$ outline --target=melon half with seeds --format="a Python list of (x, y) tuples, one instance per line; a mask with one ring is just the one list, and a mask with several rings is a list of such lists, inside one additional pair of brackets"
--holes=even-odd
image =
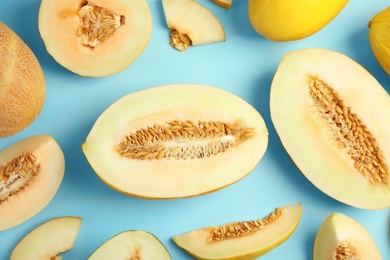
[(252, 171), (264, 155), (268, 142), (268, 133), (264, 120), (257, 110), (237, 96), (216, 87), (192, 84), (175, 84), (152, 88), (127, 95), (115, 102), (98, 118), (82, 147), (88, 161), (99, 177), (110, 186), (126, 194), (141, 197), (159, 199), (186, 197), (204, 194), (217, 190), (240, 180)]
[(85, 76), (95, 77), (111, 75), (124, 69), (137, 59), (149, 42), (152, 30), (152, 20), (150, 11), (146, 0), (55, 0), (42, 0), (39, 11), (39, 31), (48, 52), (62, 66), (75, 73)]
[(275, 248), (285, 242), (295, 231), (299, 224), (302, 214), (302, 207), (301, 203), (298, 203), (278, 208), (266, 217), (262, 219), (257, 219), (249, 221), (244, 221), (228, 223), (220, 226), (213, 226), (194, 230), (189, 232), (174, 236), (173, 239), (176, 244), (196, 259), (209, 260), (218, 260), (222, 259), (227, 260), (246, 260), (255, 259)]
[(0, 151), (0, 230), (4, 230), (18, 225), (34, 216), (39, 212), (49, 203), (56, 193), (62, 181), (64, 175), (65, 167), (64, 155), (59, 145), (52, 137), (45, 135), (37, 135), (22, 140)]
[(319, 189), (333, 198), (351, 206), (367, 209), (381, 209), (390, 207), (390, 129), (387, 122), (390, 122), (390, 96), (377, 80), (360, 65), (345, 55), (334, 51), (316, 48), (293, 51), (284, 56), (275, 74), (271, 87), (270, 102), (271, 118), (282, 143), (294, 162), (304, 175)]

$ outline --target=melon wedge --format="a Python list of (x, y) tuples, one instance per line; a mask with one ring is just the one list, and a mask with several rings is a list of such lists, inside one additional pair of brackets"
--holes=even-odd
[(313, 260), (321, 260), (334, 259), (336, 255), (340, 255), (340, 259), (359, 259), (382, 260), (381, 255), (377, 246), (370, 234), (364, 226), (356, 220), (341, 213), (334, 212), (324, 221), (317, 233), (314, 244), (313, 255)]
[(258, 220), (230, 223), (220, 226), (208, 227), (195, 230), (182, 234), (173, 237), (173, 241), (180, 247), (196, 259), (209, 260), (247, 259), (245, 260), (255, 259), (278, 246), (287, 240), (295, 231), (300, 221), (302, 213), (302, 207), (300, 203), (296, 203), (283, 207), (279, 208), (262, 220)]
[(10, 260), (27, 260), (36, 259), (45, 260), (62, 259), (60, 255), (62, 253), (72, 249), (76, 241), (82, 220), (81, 218), (72, 216), (65, 216), (52, 219), (42, 224), (27, 234), (15, 247), (10, 256)]
[(96, 121), (82, 146), (83, 151), (88, 161), (99, 177), (111, 187), (126, 194), (139, 197), (159, 199), (189, 197), (209, 193), (239, 181), (253, 170), (264, 155), (268, 142), (268, 133), (264, 120), (257, 110), (240, 98), (226, 91), (215, 87), (193, 84), (174, 84), (147, 89), (124, 96), (109, 107)]
[(344, 54), (324, 49), (310, 48), (287, 53), (283, 58), (276, 72), (271, 86), (270, 103), (271, 118), (281, 141), (287, 152), (300, 170), (317, 188), (336, 200), (355, 207), (367, 209), (381, 209), (390, 207), (390, 129), (386, 122), (390, 122), (390, 96), (372, 75), (360, 65)]
[(149, 232), (142, 230), (130, 230), (119, 233), (106, 241), (99, 247), (96, 250), (87, 260), (119, 259), (149, 259), (170, 260), (172, 259), (169, 253), (165, 247), (158, 238)]
[(162, 0), (163, 10), (168, 28), (172, 31), (170, 40), (170, 44), (179, 50), (184, 51), (191, 45), (195, 46), (220, 42), (225, 41), (226, 39), (224, 28), (218, 18), (207, 8), (194, 0)]
[(82, 76), (101, 77), (113, 74), (123, 70), (136, 60), (143, 51), (149, 42), (152, 30), (152, 17), (146, 0), (55, 0), (43, 0), (40, 6), (38, 19), (39, 31), (48, 52), (59, 64), (71, 71)]
[[(63, 153), (60, 146), (51, 136), (45, 135), (39, 135), (26, 138), (0, 151), (0, 230), (8, 229), (20, 224), (34, 216), (44, 208), (52, 199), (56, 193), (62, 181), (65, 170), (65, 162)], [(26, 166), (31, 164), (31, 168)]]

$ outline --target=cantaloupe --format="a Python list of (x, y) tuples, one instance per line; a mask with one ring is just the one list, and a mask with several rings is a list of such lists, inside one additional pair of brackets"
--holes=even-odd
[(20, 224), (31, 218), (43, 209), (52, 199), (56, 193), (63, 179), (65, 168), (64, 156), (60, 146), (51, 136), (45, 135), (38, 135), (26, 138), (0, 151), (0, 230), (4, 230)]
[(195, 196), (212, 192), (239, 181), (255, 168), (265, 153), (268, 142), (268, 132), (263, 118), (256, 109), (239, 97), (216, 87), (193, 84), (176, 84), (150, 88), (124, 96), (109, 107), (96, 121), (82, 146), (83, 151), (88, 161), (98, 176), (111, 187), (126, 194), (146, 198), (163, 199)]
[(10, 28), (0, 20), (0, 138), (4, 137), (11, 136), (23, 130), (31, 124), (38, 116), (43, 108), (46, 92), (45, 81), (43, 72), (38, 60), (32, 51), (22, 39)]
[(152, 17), (146, 0), (58, 0), (54, 1), (48, 0), (43, 0), (40, 6), (38, 19), (39, 31), (48, 52), (59, 64), (71, 71), (82, 76), (99, 77), (110, 75), (123, 70), (136, 60), (148, 44), (152, 30)]

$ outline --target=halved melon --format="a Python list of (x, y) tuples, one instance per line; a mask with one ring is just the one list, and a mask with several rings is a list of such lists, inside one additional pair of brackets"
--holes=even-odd
[(149, 259), (170, 260), (172, 259), (169, 253), (166, 248), (157, 237), (150, 233), (146, 231), (142, 230), (129, 230), (120, 233), (109, 239), (100, 246), (96, 250), (88, 259), (89, 260), (116, 259)]
[(130, 195), (154, 199), (188, 197), (208, 193), (222, 188), (236, 182), (248, 174), (258, 163), (264, 154), (268, 143), (268, 133), (264, 120), (256, 109), (240, 98), (219, 88), (193, 84), (177, 84), (157, 87), (130, 94), (122, 98), (109, 107), (97, 120), (82, 146), (83, 151), (90, 164), (100, 178), (110, 186), (117, 190)]
[(51, 200), (57, 191), (63, 179), (65, 168), (64, 156), (60, 147), (52, 137), (45, 135), (39, 135), (24, 139), (0, 151), (0, 230), (4, 230), (15, 226), (31, 218), (44, 208)]
[(170, 41), (170, 45), (181, 51), (185, 51), (190, 45), (194, 46), (208, 44), (225, 41), (226, 37), (224, 29), (218, 18), (207, 8), (196, 1), (192, 0), (162, 0), (163, 10), (165, 15), (167, 26), (171, 30)]
[(244, 260), (255, 259), (278, 246), (287, 240), (295, 231), (300, 221), (302, 214), (302, 209), (301, 202), (283, 207), (278, 208), (264, 219), (230, 223), (220, 226), (206, 227), (175, 236), (173, 238), (174, 242), (192, 256), (198, 259), (209, 260), (246, 259)]
[(76, 241), (80, 227), (82, 222), (81, 218), (73, 216), (65, 216), (52, 219), (42, 224), (31, 231), (16, 245), (10, 256), (10, 260), (29, 260), (34, 259), (45, 260), (43, 259), (52, 260), (62, 259), (60, 254), (72, 249)]
[(39, 31), (49, 54), (60, 64), (71, 71), (84, 76), (98, 77), (116, 73), (126, 68), (141, 54), (148, 43), (152, 32), (152, 20), (150, 11), (146, 0), (55, 0), (42, 0), (39, 11)]
[(351, 206), (367, 209), (378, 209), (390, 207), (390, 129), (386, 122), (390, 122), (390, 96), (374, 77), (352, 59), (338, 52), (316, 48), (293, 51), (285, 55), (276, 72), (271, 87), (270, 102), (271, 118), (282, 143), (294, 162), (304, 175), (319, 189), (333, 198)]
[(313, 260), (342, 259), (359, 259), (382, 260), (382, 258), (378, 248), (375, 242), (365, 227), (354, 219), (340, 213), (334, 212), (322, 224), (316, 236), (314, 244), (313, 255)]

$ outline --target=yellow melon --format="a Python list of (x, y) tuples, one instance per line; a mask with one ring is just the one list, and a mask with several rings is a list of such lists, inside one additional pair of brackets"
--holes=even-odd
[(22, 39), (11, 29), (0, 21), (0, 138), (13, 135), (23, 130), (33, 122), (41, 112), (43, 106), (46, 93), (45, 81), (42, 69), (35, 55)]

